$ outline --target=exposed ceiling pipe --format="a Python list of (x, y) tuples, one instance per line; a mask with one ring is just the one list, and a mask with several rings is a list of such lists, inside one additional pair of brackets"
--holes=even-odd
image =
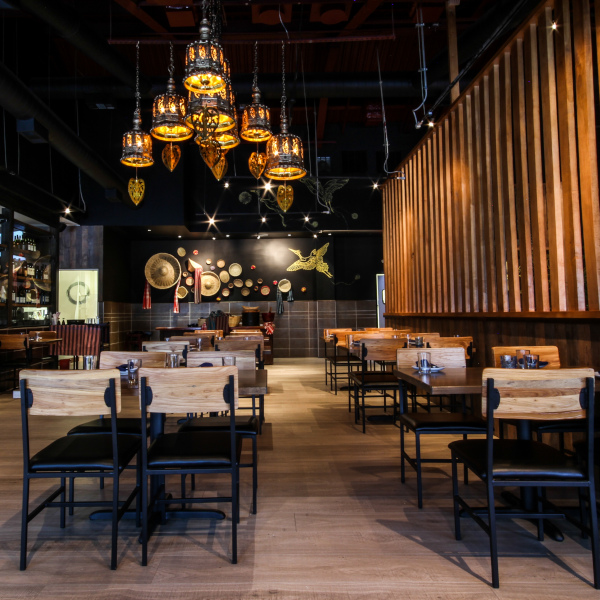
[[(58, 0), (7, 0), (7, 2), (17, 9), (31, 14), (49, 25), (71, 44), (79, 49), (87, 56), (101, 66), (131, 89), (135, 89), (136, 74), (134, 67), (124, 60), (122, 55), (117, 52), (107, 44), (106, 40), (102, 38), (82, 21), (78, 13)], [(140, 77), (140, 91), (143, 96), (150, 90), (150, 83), (144, 77)]]
[(117, 190), (121, 196), (120, 200), (134, 205), (129, 199), (124, 182), (118, 174), (95, 152), (79, 137), (12, 72), (0, 62), (0, 104), (17, 119), (33, 118), (37, 121), (48, 131), (49, 143), (66, 158), (104, 188)]
[[(305, 84), (307, 98), (372, 98), (376, 99), (380, 97), (379, 78), (377, 74), (365, 73), (358, 80), (355, 73), (330, 73), (326, 74), (312, 74)], [(50, 80), (44, 79), (33, 79), (30, 83), (31, 90), (41, 94), (48, 93), (54, 98), (84, 99), (97, 96), (106, 98), (131, 100), (131, 92), (126, 86), (116, 85), (105, 79), (59, 78), (54, 77)], [(383, 91), (385, 98), (417, 98), (420, 94), (417, 77), (415, 73), (390, 73), (382, 73)], [(260, 74), (260, 88), (263, 99), (279, 100), (281, 93), (281, 74)], [(245, 97), (250, 100), (252, 92), (252, 75), (234, 76), (232, 81), (238, 100)], [(164, 92), (164, 79), (156, 79), (151, 88), (151, 96), (157, 95)], [(441, 80), (430, 83), (429, 87), (442, 92), (448, 83)]]

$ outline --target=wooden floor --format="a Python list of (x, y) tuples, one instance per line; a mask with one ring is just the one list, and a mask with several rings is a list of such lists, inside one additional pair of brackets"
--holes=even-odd
[[(259, 446), (259, 514), (250, 514), (251, 470), (242, 471), (242, 511), (239, 529), (239, 564), (229, 564), (230, 522), (170, 521), (150, 540), (148, 567), (141, 567), (138, 534), (132, 521), (124, 521), (120, 529), (118, 570), (109, 571), (109, 524), (88, 521), (86, 511), (80, 508), (61, 531), (56, 513), (46, 511), (31, 523), (28, 570), (18, 571), (21, 483), (21, 453), (19, 403), (7, 394), (0, 396), (0, 419), (3, 425), (0, 446), (0, 598), (53, 598), (222, 599), (259, 598), (299, 599), (498, 598), (598, 598), (600, 593), (591, 588), (592, 568), (588, 541), (582, 541), (574, 528), (564, 523), (565, 542), (537, 542), (532, 526), (521, 521), (504, 521), (500, 527), (500, 590), (491, 590), (486, 536), (467, 518), (463, 524), (463, 542), (454, 540), (448, 469), (431, 465), (426, 468), (424, 509), (417, 510), (414, 472), (408, 472), (406, 485), (399, 482), (399, 431), (391, 425), (369, 425), (364, 436), (347, 410), (347, 397), (343, 392), (335, 396), (324, 387), (322, 360), (312, 359), (285, 359), (268, 368), (270, 393), (266, 400), (266, 424)], [(448, 439), (426, 440), (426, 449), (446, 454)], [(79, 484), (79, 492), (97, 494), (96, 481)], [(47, 429), (37, 439), (41, 444), (52, 438), (55, 432)], [(34, 486), (32, 499), (42, 495), (44, 483)], [(482, 486), (472, 483), (468, 494), (479, 495)], [(67, 430), (73, 420), (60, 424)]]

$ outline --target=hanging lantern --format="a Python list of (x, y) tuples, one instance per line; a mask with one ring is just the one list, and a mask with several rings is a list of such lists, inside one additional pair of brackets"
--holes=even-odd
[(285, 212), (292, 206), (294, 194), (293, 189), (290, 185), (279, 185), (277, 191), (277, 202), (282, 211)]
[(220, 181), (227, 171), (228, 167), (228, 162), (224, 153), (223, 153), (218, 163), (211, 169), (217, 181)]
[(238, 132), (237, 126), (236, 126), (228, 131), (220, 133), (215, 133), (215, 139), (219, 144), (224, 151), (230, 150), (240, 144), (240, 140)]
[(253, 94), (253, 102), (245, 107), (242, 116), (242, 125), (240, 133), (241, 138), (247, 141), (254, 142), (258, 142), (267, 141), (272, 135), (270, 127), (270, 111), (268, 107), (261, 103), (261, 96), (257, 81), (258, 66), (257, 49), (257, 42), (255, 42), (254, 63), (254, 76), (252, 88)]
[(136, 106), (133, 119), (133, 129), (129, 130), (123, 135), (121, 163), (127, 166), (138, 167), (145, 167), (153, 165), (152, 150), (152, 141), (150, 135), (145, 132), (141, 129), (140, 101), (139, 84), (139, 41), (136, 46)]
[(184, 97), (176, 93), (175, 88), (175, 83), (173, 77), (174, 68), (173, 51), (173, 45), (170, 43), (170, 54), (169, 77), (167, 85), (167, 92), (156, 97), (153, 104), (151, 135), (157, 139), (164, 141), (184, 141), (191, 138), (193, 134), (192, 128), (186, 124), (185, 120), (186, 112), (186, 101)]
[(277, 180), (289, 180), (302, 178), (306, 175), (306, 171), (303, 160), (303, 148), (301, 139), (298, 136), (288, 133), (288, 124), (285, 105), (286, 104), (285, 85), (285, 45), (282, 43), (282, 68), (281, 131), (279, 135), (274, 136), (268, 141), (266, 146), (267, 154), (267, 159), (265, 171), (265, 175), (269, 178)]
[(253, 152), (250, 156), (248, 161), (249, 169), (252, 175), (257, 179), (259, 179), (263, 172), (265, 168), (266, 164), (266, 154), (264, 153)]
[(226, 80), (226, 85), (220, 92), (213, 94), (202, 94), (195, 92), (189, 92), (188, 99), (186, 122), (190, 127), (194, 127), (194, 121), (204, 108), (210, 108), (216, 111), (217, 119), (216, 132), (222, 132), (233, 128), (236, 124), (235, 115), (235, 97), (230, 80)]
[(162, 152), (162, 160), (164, 165), (172, 172), (173, 172), (177, 165), (180, 159), (181, 155), (181, 150), (179, 146), (171, 143), (166, 145)]
[(131, 199), (137, 207), (144, 197), (145, 191), (145, 183), (143, 179), (136, 178), (138, 177), (129, 179), (128, 188), (128, 192)]
[(197, 144), (201, 140), (213, 137), (217, 129), (219, 121), (219, 114), (215, 108), (205, 106), (198, 110), (192, 113), (188, 113), (188, 117), (190, 117), (190, 123), (193, 127), (196, 133), (195, 140)]
[(222, 47), (213, 37), (206, 15), (206, 0), (203, 0), (203, 17), (200, 28), (200, 39), (188, 45), (186, 49), (184, 86), (190, 91), (200, 93), (216, 93), (225, 87), (224, 70), (224, 55)]

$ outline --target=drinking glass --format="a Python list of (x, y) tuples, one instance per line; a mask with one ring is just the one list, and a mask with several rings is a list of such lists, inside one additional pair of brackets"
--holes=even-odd
[(517, 367), (517, 357), (514, 355), (502, 355), (500, 356), (501, 368), (516, 369)]
[(128, 376), (128, 382), (130, 388), (137, 388), (139, 383), (139, 369), (142, 365), (142, 360), (138, 358), (132, 358), (127, 360)]
[(86, 370), (96, 369), (97, 358), (95, 355), (85, 355), (83, 358), (83, 369)]
[(179, 354), (177, 353), (171, 353), (167, 355), (167, 366), (170, 368), (178, 368), (179, 366), (180, 359), (179, 358)]
[(417, 352), (417, 363), (419, 370), (419, 372), (424, 373), (429, 373), (431, 370), (431, 354), (428, 352)]
[(236, 357), (234, 356), (223, 356), (222, 358), (222, 362), (223, 366), (235, 366), (236, 364)]
[(524, 356), (525, 364), (524, 363), (524, 368), (529, 369), (538, 369), (539, 365), (539, 355), (533, 354), (528, 354)]
[(525, 364), (526, 360), (525, 361), (526, 356), (530, 354), (530, 351), (527, 349), (517, 349), (516, 351), (517, 363), (517, 368), (521, 368), (524, 369), (526, 368)]
[(423, 347), (424, 345), (424, 340), (423, 336), (417, 336), (415, 339), (415, 346), (418, 347)]

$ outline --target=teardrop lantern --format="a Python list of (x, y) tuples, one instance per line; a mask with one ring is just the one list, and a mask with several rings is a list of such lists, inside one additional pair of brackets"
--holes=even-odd
[(290, 185), (279, 185), (277, 191), (277, 202), (282, 211), (285, 212), (292, 206), (294, 194), (293, 189)]
[(259, 179), (264, 171), (266, 164), (266, 154), (264, 153), (253, 152), (250, 156), (248, 161), (249, 169), (252, 175), (257, 179)]
[(211, 169), (217, 181), (220, 181), (227, 171), (228, 167), (228, 162), (224, 153), (223, 154), (220, 159), (215, 166)]
[(145, 191), (145, 180), (136, 178), (129, 179), (128, 190), (129, 196), (136, 206), (141, 202), (144, 197)]
[(166, 145), (162, 152), (162, 160), (165, 166), (172, 172), (173, 172), (177, 165), (180, 159), (181, 155), (181, 148), (176, 144), (169, 143), (171, 144)]
[(206, 139), (198, 141), (196, 136), (196, 140), (200, 147), (200, 153), (207, 166), (212, 169), (220, 160), (222, 156), (222, 152), (220, 144), (214, 139)]

